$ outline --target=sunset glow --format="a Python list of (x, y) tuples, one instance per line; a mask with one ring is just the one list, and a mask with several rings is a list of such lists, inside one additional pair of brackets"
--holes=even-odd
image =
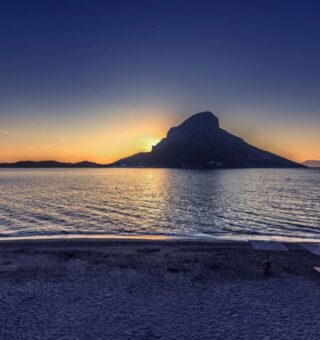
[[(152, 147), (165, 137), (169, 128), (180, 123), (178, 119), (168, 119), (168, 113), (160, 110), (153, 113), (144, 112), (136, 118), (134, 113), (125, 114), (126, 121), (104, 119), (99, 116), (98, 122), (87, 120), (83, 122), (71, 122), (62, 126), (56, 125), (51, 122), (40, 122), (29, 126), (26, 122), (20, 121), (6, 129), (0, 129), (0, 143), (5, 146), (0, 149), (0, 162), (15, 162), (21, 160), (46, 160), (51, 159), (68, 162), (76, 162), (86, 160), (102, 163), (107, 163), (115, 161), (120, 158), (139, 152), (151, 151)], [(275, 126), (271, 123), (267, 125), (256, 125), (253, 121), (247, 131), (241, 119), (229, 121), (222, 117), (221, 122), (222, 127), (240, 136), (248, 142), (262, 148), (299, 162), (309, 159), (320, 159), (320, 139), (318, 135), (318, 126), (308, 127), (297, 124), (286, 128), (281, 125)]]
[[(278, 6), (271, 5), (268, 14), (256, 2), (247, 7), (235, 2), (230, 6), (208, 2), (200, 4), (187, 1), (183, 6), (178, 2), (163, 2), (139, 5), (128, 2), (125, 9), (115, 2), (111, 7), (105, 2), (78, 3), (76, 7), (59, 1), (56, 5), (44, 2), (3, 6), (0, 17), (3, 26), (0, 35), (4, 44), (0, 56), (0, 162), (13, 162), (21, 160), (55, 160), (73, 162), (85, 160), (108, 163), (133, 153), (150, 151), (153, 145), (166, 136), (168, 129), (177, 125), (193, 113), (209, 110), (218, 116), (222, 127), (252, 144), (299, 162), (309, 159), (320, 159), (320, 105), (317, 82), (320, 75), (317, 11), (311, 6), (290, 4), (290, 16), (286, 5)], [(259, 20), (267, 14), (268, 21)]]
[(144, 147), (145, 151), (149, 152), (150, 151), (152, 150), (153, 146), (154, 146), (159, 143), (161, 139), (160, 138), (150, 137), (146, 137), (143, 142)]

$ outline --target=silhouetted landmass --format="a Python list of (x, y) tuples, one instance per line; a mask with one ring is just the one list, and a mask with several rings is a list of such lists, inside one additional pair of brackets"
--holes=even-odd
[(91, 168), (114, 167), (153, 167), (176, 168), (196, 168), (200, 169), (221, 168), (281, 168), (304, 167), (304, 165), (299, 164), (274, 154), (250, 145), (240, 138), (220, 128), (218, 119), (211, 112), (207, 111), (193, 115), (178, 126), (171, 128), (168, 132), (167, 137), (163, 139), (153, 148), (151, 152), (139, 153), (129, 157), (121, 159), (114, 163), (107, 165), (86, 161), (78, 163), (65, 163), (54, 161), (23, 161), (15, 163), (4, 163), (0, 164), (0, 168)]
[(305, 166), (313, 168), (320, 168), (320, 160), (307, 160), (302, 163)]
[(193, 115), (178, 126), (170, 129), (166, 138), (162, 139), (157, 145), (153, 147), (152, 151), (147, 153), (139, 153), (116, 162), (111, 166), (120, 167), (157, 167), (180, 168), (270, 168), (304, 167), (302, 165), (266, 151), (262, 150), (247, 143), (239, 137), (235, 136), (220, 128), (218, 119), (211, 112), (207, 111)]
[(0, 167), (3, 168), (96, 168), (103, 167), (103, 165), (87, 161), (85, 161), (77, 163), (66, 163), (55, 161), (18, 161), (20, 162), (12, 163), (0, 163)]

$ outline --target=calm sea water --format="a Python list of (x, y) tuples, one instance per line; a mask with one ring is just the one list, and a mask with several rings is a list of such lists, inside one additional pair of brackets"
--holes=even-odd
[(320, 238), (320, 170), (302, 169), (281, 169), (215, 170), (211, 171), (154, 169), (92, 169), (60, 170), (0, 170), (0, 237), (69, 234), (173, 235), (199, 237), (200, 236), (244, 239), (253, 238)]

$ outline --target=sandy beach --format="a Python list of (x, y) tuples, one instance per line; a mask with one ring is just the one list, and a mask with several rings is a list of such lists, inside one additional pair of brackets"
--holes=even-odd
[(0, 242), (0, 339), (197, 339), (320, 339), (320, 312), (319, 308), (320, 284), (320, 275), (313, 270), (313, 266), (320, 266), (320, 258), (308, 252), (295, 243), (287, 244), (290, 252), (272, 252), (271, 257), (274, 272), (267, 277), (261, 272), (260, 263), (265, 257), (264, 252), (254, 251), (247, 242), (216, 242), (168, 239), (168, 240), (67, 239), (63, 240), (6, 240)]

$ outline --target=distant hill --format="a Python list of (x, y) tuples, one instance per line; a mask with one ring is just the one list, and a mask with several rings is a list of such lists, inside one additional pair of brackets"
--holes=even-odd
[(218, 118), (212, 113), (207, 111), (193, 115), (178, 126), (170, 129), (167, 134), (167, 137), (163, 139), (148, 153), (139, 153), (129, 157), (121, 159), (110, 165), (114, 167), (157, 167), (180, 168), (202, 168), (206, 169), (215, 168), (297, 168), (304, 166), (269, 152), (262, 150), (247, 143), (239, 137), (235, 136), (220, 128)]
[(302, 163), (305, 166), (313, 168), (320, 168), (320, 160), (307, 160)]
[(66, 163), (55, 161), (18, 161), (20, 162), (12, 163), (0, 163), (0, 168), (94, 168), (103, 167), (103, 165), (87, 161), (85, 161), (77, 163)]

